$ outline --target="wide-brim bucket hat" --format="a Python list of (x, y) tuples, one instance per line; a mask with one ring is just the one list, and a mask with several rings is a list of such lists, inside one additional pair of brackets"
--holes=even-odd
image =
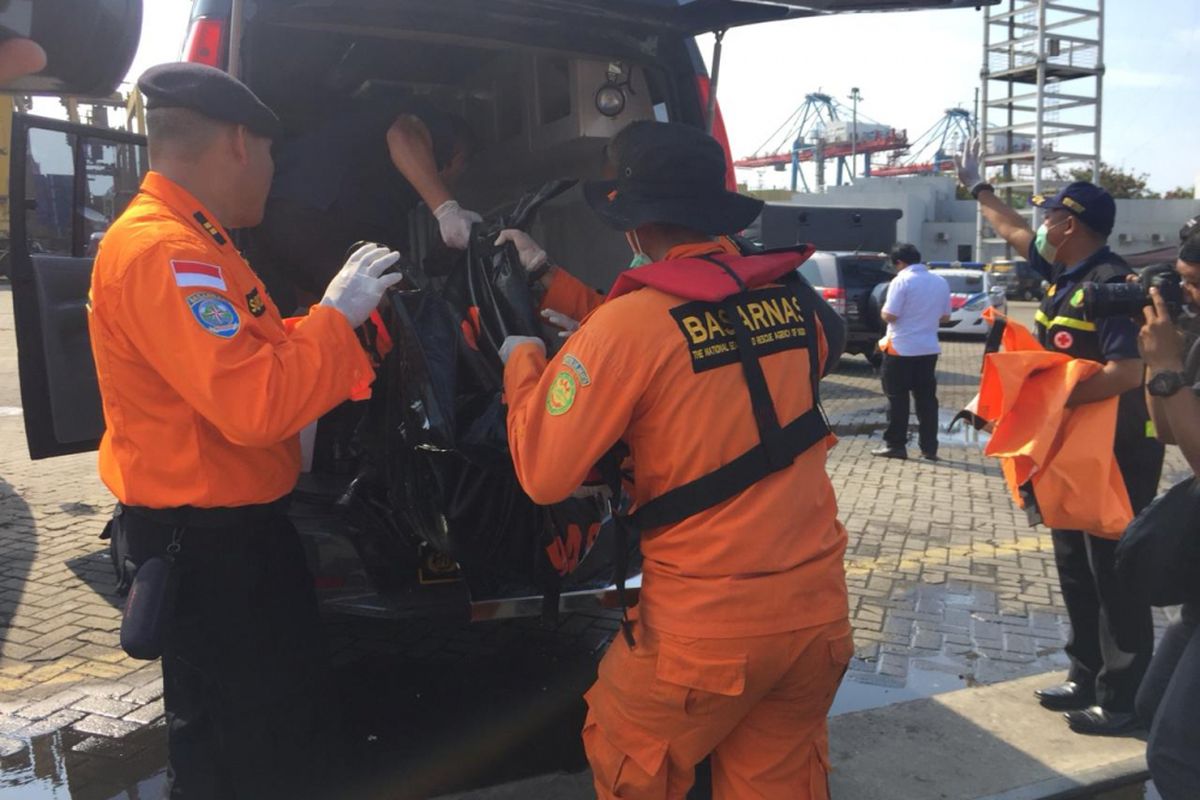
[(674, 224), (710, 235), (734, 234), (746, 228), (761, 212), (764, 202), (726, 189), (727, 164), (724, 150), (713, 138), (698, 128), (683, 124), (640, 121), (631, 124), (614, 137), (608, 148), (610, 162), (615, 168), (615, 179), (587, 181), (582, 189), (587, 203), (608, 225), (622, 231), (629, 231), (648, 223)]

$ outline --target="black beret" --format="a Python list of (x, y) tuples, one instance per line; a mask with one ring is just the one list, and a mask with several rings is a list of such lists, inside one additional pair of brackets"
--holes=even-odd
[(243, 125), (256, 134), (273, 139), (277, 137), (280, 125), (278, 117), (245, 85), (224, 71), (201, 64), (181, 62), (154, 66), (144, 72), (138, 80), (138, 87), (144, 97), (147, 109), (178, 107), (187, 108), (216, 120)]

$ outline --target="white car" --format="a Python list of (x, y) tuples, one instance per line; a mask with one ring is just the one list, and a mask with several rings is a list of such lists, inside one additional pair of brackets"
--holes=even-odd
[(1002, 314), (1007, 314), (1007, 303), (1004, 287), (994, 283), (993, 277), (982, 270), (961, 268), (934, 268), (929, 271), (942, 277), (948, 282), (951, 293), (951, 318), (941, 325), (941, 332), (985, 336), (991, 327), (983, 316), (984, 310), (991, 306)]

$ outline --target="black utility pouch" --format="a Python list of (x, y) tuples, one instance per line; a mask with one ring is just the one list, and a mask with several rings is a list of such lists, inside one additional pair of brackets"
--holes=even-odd
[(156, 556), (149, 559), (138, 568), (128, 595), (120, 632), (120, 643), (123, 650), (133, 659), (154, 660), (162, 655), (175, 600), (178, 581), (177, 568), (172, 557), (162, 557)]
[(119, 504), (100, 537), (110, 541), (110, 552), (116, 577), (116, 593), (126, 599), (120, 635), (121, 648), (132, 658), (150, 660), (158, 659), (162, 654), (176, 598), (179, 566), (176, 562), (181, 545), (183, 528), (150, 519)]

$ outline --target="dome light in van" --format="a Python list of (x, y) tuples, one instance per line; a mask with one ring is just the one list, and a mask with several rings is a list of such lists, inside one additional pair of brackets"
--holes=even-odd
[(598, 111), (608, 117), (616, 117), (620, 115), (626, 106), (626, 98), (624, 92), (618, 85), (611, 83), (606, 83), (597, 90), (595, 97), (595, 104)]

